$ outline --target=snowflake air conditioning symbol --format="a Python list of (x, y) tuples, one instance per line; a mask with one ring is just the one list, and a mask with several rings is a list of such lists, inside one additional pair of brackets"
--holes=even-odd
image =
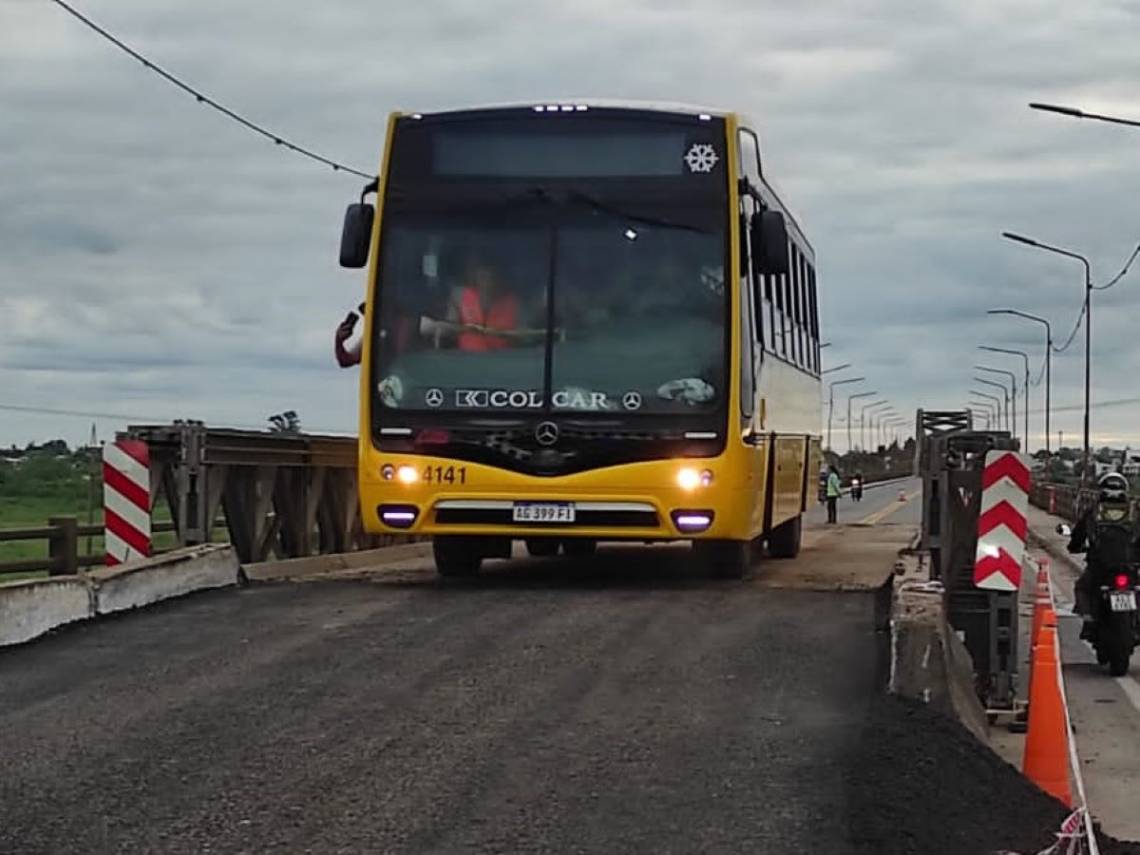
[(711, 144), (703, 143), (694, 143), (686, 154), (684, 159), (691, 173), (710, 173), (718, 160), (717, 154)]

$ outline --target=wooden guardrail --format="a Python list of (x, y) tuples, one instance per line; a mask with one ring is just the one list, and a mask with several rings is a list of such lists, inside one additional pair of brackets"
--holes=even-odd
[[(80, 525), (76, 517), (59, 516), (49, 518), (45, 526), (0, 529), (0, 542), (37, 541), (47, 541), (47, 557), (0, 561), (0, 579), (5, 575), (46, 571), (52, 576), (76, 574), (80, 569), (104, 564), (105, 554), (80, 554), (79, 549), (80, 538), (99, 536), (104, 534), (104, 525)], [(152, 533), (174, 532), (174, 522), (156, 522), (152, 524)]]

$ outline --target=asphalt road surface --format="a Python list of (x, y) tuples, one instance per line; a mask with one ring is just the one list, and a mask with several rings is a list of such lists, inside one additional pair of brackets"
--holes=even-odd
[[(889, 511), (889, 517), (892, 523), (906, 523), (919, 526), (921, 503), (917, 497), (921, 490), (921, 480), (917, 478), (907, 478), (901, 480), (869, 485), (865, 488), (862, 500), (857, 502), (848, 495), (841, 496), (837, 504), (837, 519), (839, 524), (850, 524), (876, 520), (879, 514)], [(806, 516), (807, 526), (813, 527), (826, 525), (826, 505), (813, 502)], [(898, 501), (900, 492), (910, 498), (905, 507), (893, 510)]]
[[(186, 851), (555, 852), (850, 852), (852, 819), (846, 783), (878, 684), (883, 637), (875, 633), (875, 594), (768, 589), (760, 582), (709, 582), (684, 548), (607, 549), (588, 562), (502, 562), (472, 584), (443, 584), (428, 572), (392, 582), (346, 581), (267, 585), (198, 595), (151, 609), (69, 628), (35, 643), (0, 653), (0, 852)], [(842, 562), (840, 537), (815, 548), (817, 560)], [(876, 513), (873, 490), (854, 515)]]

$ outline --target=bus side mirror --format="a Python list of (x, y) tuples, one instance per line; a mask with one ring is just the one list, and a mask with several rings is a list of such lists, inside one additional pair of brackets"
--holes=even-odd
[(370, 204), (361, 202), (348, 205), (345, 215), (340, 246), (340, 266), (347, 268), (363, 268), (368, 262), (374, 216), (374, 207)]
[(779, 211), (765, 210), (753, 214), (750, 223), (750, 234), (757, 274), (784, 275), (790, 272), (790, 263), (787, 230), (783, 215)]

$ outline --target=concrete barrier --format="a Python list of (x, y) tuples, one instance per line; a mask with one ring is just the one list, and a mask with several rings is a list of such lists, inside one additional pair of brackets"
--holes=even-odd
[(267, 562), (254, 563), (242, 565), (243, 572), (251, 581), (275, 581), (317, 576), (413, 559), (429, 559), (432, 553), (431, 542), (417, 542), (380, 547), (376, 549), (345, 553), (329, 554)]
[(227, 545), (204, 545), (184, 548), (131, 564), (97, 570), (87, 574), (25, 581), (0, 586), (0, 647), (24, 643), (66, 624), (128, 609), (140, 607), (201, 590), (237, 585), (241, 570), (234, 549)]
[(197, 591), (236, 585), (239, 580), (240, 567), (234, 550), (230, 545), (207, 544), (178, 549), (162, 555), (132, 563), (93, 571), (87, 577), (94, 594), (95, 614), (102, 615), (144, 606)]
[(903, 557), (903, 572), (897, 577), (892, 604), (890, 625), (891, 637), (889, 692), (921, 701), (958, 720), (981, 741), (988, 742), (988, 725), (984, 709), (976, 693), (972, 660), (964, 645), (946, 620), (944, 589), (940, 582), (928, 580), (922, 554)]
[(63, 576), (46, 579), (39, 579), (0, 585), (0, 647), (22, 643), (33, 639), (59, 626), (92, 617), (94, 613), (94, 604), (89, 586), (83, 576)]

